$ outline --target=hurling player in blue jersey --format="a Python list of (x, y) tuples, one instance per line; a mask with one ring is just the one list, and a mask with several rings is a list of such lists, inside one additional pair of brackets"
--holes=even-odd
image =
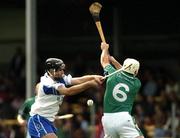
[[(65, 66), (64, 62), (60, 59), (56, 58), (48, 58), (45, 63), (46, 69), (46, 73), (41, 77), (38, 89), (37, 96), (35, 100), (35, 103), (32, 105), (30, 113), (31, 117), (29, 119), (28, 126), (28, 130), (32, 138), (57, 138), (56, 133), (56, 129), (53, 123), (55, 119), (55, 115), (57, 114), (59, 110), (59, 106), (62, 104), (64, 96), (73, 95), (77, 94), (91, 87), (96, 87), (101, 84), (102, 84), (103, 76), (97, 75), (86, 75), (81, 77), (77, 77), (73, 78), (70, 74), (65, 76), (64, 72)], [(70, 87), (66, 86), (70, 85)]]

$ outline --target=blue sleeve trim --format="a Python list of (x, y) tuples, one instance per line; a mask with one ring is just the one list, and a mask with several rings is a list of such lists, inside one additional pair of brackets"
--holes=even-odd
[(43, 86), (43, 90), (45, 94), (50, 95), (48, 94), (59, 95), (59, 93), (55, 88), (51, 86), (52, 87), (47, 86)]

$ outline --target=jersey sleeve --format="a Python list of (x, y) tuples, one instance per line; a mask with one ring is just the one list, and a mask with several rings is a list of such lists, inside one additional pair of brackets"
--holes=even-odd
[(59, 92), (57, 90), (59, 86), (66, 86), (62, 83), (54, 83), (56, 84), (48, 85), (43, 85), (43, 91), (46, 95), (47, 94), (59, 95)]
[(104, 75), (107, 75), (112, 73), (117, 70), (110, 64), (108, 65), (104, 68)]
[(59, 95), (59, 92), (57, 90), (59, 86), (65, 86), (65, 81), (62, 79), (58, 81), (53, 81), (49, 76), (45, 74), (42, 78), (41, 76), (40, 88), (40, 92), (41, 91), (46, 94), (49, 95), (50, 94), (55, 95)]
[(18, 114), (21, 115), (22, 118), (25, 119), (26, 119), (27, 113), (28, 115), (27, 108), (28, 100), (26, 100), (21, 106), (18, 111)]

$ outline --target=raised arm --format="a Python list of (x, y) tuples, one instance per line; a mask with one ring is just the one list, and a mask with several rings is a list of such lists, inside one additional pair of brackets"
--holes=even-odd
[(112, 64), (113, 64), (116, 69), (120, 69), (122, 66), (113, 56), (109, 56), (109, 59)]
[(101, 65), (103, 68), (109, 64), (110, 64), (109, 58), (110, 54), (109, 56), (109, 52), (108, 48), (109, 50), (109, 45), (103, 42), (101, 43), (101, 47), (102, 53), (101, 51), (100, 61)]
[(111, 63), (112, 64), (113, 64), (116, 69), (119, 69), (123, 66), (112, 56), (110, 56), (109, 52), (108, 48), (109, 50), (109, 45), (105, 43), (102, 42), (101, 45), (101, 50), (102, 50), (100, 59), (102, 67), (104, 68), (106, 66)]

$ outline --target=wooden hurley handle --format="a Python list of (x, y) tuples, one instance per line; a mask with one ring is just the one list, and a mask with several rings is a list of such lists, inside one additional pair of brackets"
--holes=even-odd
[(101, 24), (101, 22), (100, 21), (96, 21), (95, 23), (97, 28), (102, 41), (102, 42), (106, 42), (103, 31)]

